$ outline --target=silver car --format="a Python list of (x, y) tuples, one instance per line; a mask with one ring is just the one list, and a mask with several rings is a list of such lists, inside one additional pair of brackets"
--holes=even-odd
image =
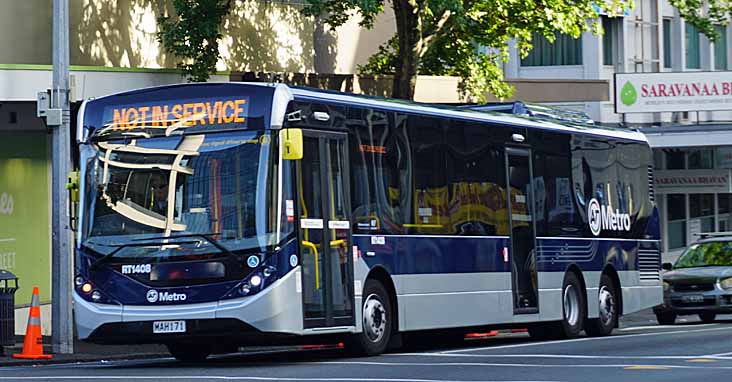
[(687, 248), (674, 264), (665, 263), (661, 266), (667, 271), (663, 273), (664, 303), (653, 309), (659, 323), (665, 325), (673, 324), (679, 315), (698, 315), (703, 322), (713, 322), (718, 314), (727, 314), (732, 313), (732, 234), (726, 232), (726, 235), (701, 239)]

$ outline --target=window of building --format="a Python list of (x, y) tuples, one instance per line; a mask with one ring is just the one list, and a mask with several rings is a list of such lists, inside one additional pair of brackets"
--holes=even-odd
[(684, 247), (686, 244), (686, 194), (667, 194), (668, 228), (667, 238), (669, 249), (675, 249)]
[(672, 52), (671, 35), (671, 31), (672, 19), (665, 18), (667, 19), (663, 19), (663, 30), (664, 64), (664, 68), (672, 68)]
[(571, 65), (582, 65), (582, 46), (581, 39), (576, 39), (568, 35), (555, 33), (555, 39), (554, 43), (550, 43), (542, 34), (534, 33), (532, 40), (533, 48), (526, 57), (521, 60), (521, 66), (548, 66)]
[(670, 150), (666, 152), (666, 169), (685, 169), (685, 152), (681, 150)]
[(699, 219), (701, 222), (701, 232), (714, 232), (714, 221), (715, 217), (714, 202), (714, 194), (689, 194), (689, 210), (690, 219)]
[(710, 148), (706, 148), (708, 149), (690, 150), (688, 153), (688, 169), (712, 169), (714, 166), (714, 151)]
[(689, 23), (685, 24), (686, 44), (686, 67), (689, 69), (700, 69), (700, 39), (698, 29)]
[(615, 64), (618, 48), (618, 31), (620, 19), (614, 18), (610, 18), (606, 16), (602, 16), (602, 26), (604, 31), (603, 38), (603, 65), (613, 65)]
[(727, 37), (726, 26), (716, 25), (715, 30), (718, 35), (717, 39), (714, 43), (714, 55), (715, 63), (714, 70), (727, 70)]
[(719, 223), (718, 232), (726, 232), (732, 229), (732, 194), (717, 194), (718, 200), (718, 217)]

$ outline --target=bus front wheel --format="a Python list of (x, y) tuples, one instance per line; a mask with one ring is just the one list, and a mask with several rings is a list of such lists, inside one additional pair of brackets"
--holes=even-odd
[(361, 332), (351, 336), (347, 342), (348, 349), (354, 354), (370, 356), (383, 353), (386, 349), (391, 337), (393, 324), (392, 321), (392, 307), (389, 295), (382, 283), (373, 279), (369, 279), (366, 283), (362, 294), (363, 298), (362, 311), (362, 328)]
[(180, 361), (189, 362), (199, 362), (205, 360), (212, 352), (211, 345), (187, 343), (171, 343), (166, 345), (169, 351), (173, 357)]
[(569, 272), (565, 274), (562, 289), (562, 321), (547, 323), (541, 323), (529, 326), (528, 330), (531, 337), (537, 340), (541, 340), (571, 338), (577, 337), (581, 332), (583, 328), (586, 315), (586, 302), (584, 289), (577, 275), (573, 272)]

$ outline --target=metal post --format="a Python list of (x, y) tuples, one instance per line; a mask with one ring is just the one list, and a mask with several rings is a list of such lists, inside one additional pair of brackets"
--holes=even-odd
[(52, 344), (54, 353), (68, 354), (73, 353), (71, 274), (72, 265), (71, 258), (68, 193), (66, 186), (70, 163), (70, 131), (69, 82), (69, 33), (68, 0), (53, 0), (53, 82), (51, 96), (51, 107), (62, 110), (61, 125), (52, 127), (53, 131), (52, 175)]

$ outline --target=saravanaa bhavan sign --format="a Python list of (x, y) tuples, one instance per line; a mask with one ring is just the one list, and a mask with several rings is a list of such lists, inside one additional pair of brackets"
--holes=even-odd
[(690, 111), (732, 110), (732, 71), (717, 71), (713, 72), (655, 73), (616, 73), (614, 79), (615, 113), (636, 113)]

